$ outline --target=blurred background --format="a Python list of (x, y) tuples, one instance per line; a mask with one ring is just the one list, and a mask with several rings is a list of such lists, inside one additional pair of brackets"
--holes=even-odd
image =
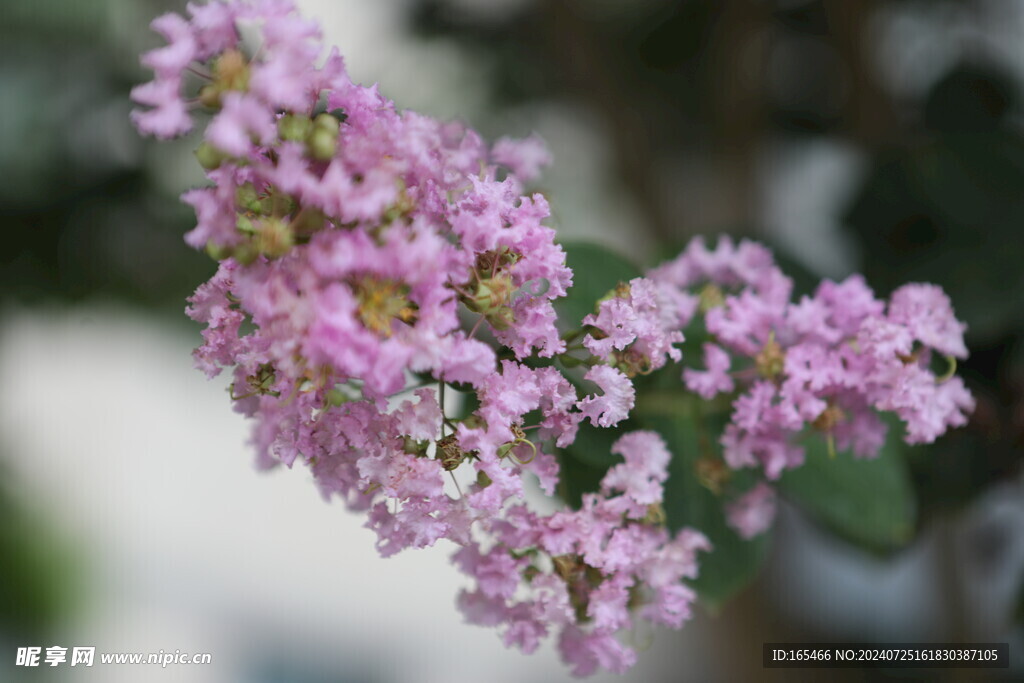
[[(1024, 674), (1024, 243), (1024, 2), (1017, 0), (378, 0), (298, 0), (306, 15), (319, 19), (358, 83), (377, 83), (397, 104), (443, 118), (462, 118), (487, 136), (542, 134), (556, 159), (542, 181), (561, 237), (601, 242), (647, 265), (674, 253), (694, 235), (744, 235), (769, 243), (800, 283), (861, 271), (880, 295), (909, 280), (941, 283), (968, 324), (971, 359), (960, 367), (979, 403), (971, 424), (907, 461), (914, 530), (899, 546), (880, 548), (845, 537), (795, 505), (784, 506), (765, 561), (753, 582), (722, 607), (701, 610), (684, 631), (633, 634), (649, 650), (627, 680), (799, 680), (800, 670), (762, 670), (762, 641), (1010, 641), (1014, 668), (1008, 671), (829, 671), (831, 679), (1019, 680)], [(0, 208), (9, 245), (0, 251), (0, 663), (3, 680), (162, 680), (279, 683), (562, 680), (567, 675), (550, 648), (533, 658), (506, 651), (492, 632), (463, 624), (453, 605), (460, 583), (442, 547), (380, 561), (360, 520), (320, 501), (303, 471), (253, 472), (244, 423), (229, 407), (222, 381), (207, 382), (190, 364), (200, 330), (183, 317), (184, 298), (213, 271), (213, 263), (181, 242), (195, 218), (176, 196), (203, 179), (192, 157), (196, 139), (160, 144), (139, 139), (128, 123), (128, 88), (149, 77), (137, 66), (137, 53), (160, 42), (146, 27), (153, 16), (185, 5), (167, 0), (4, 0), (0, 13)], [(100, 652), (211, 652), (213, 665), (16, 670), (15, 649), (28, 645), (96, 646)]]

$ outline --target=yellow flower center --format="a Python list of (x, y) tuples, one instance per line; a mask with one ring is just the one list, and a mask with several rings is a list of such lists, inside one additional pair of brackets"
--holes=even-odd
[(413, 324), (417, 318), (417, 308), (408, 298), (410, 290), (409, 286), (396, 280), (368, 275), (359, 279), (354, 286), (354, 292), (359, 303), (358, 310), (361, 321), (366, 328), (385, 337), (390, 337), (393, 333), (392, 323), (396, 319), (407, 324)]
[(758, 373), (763, 377), (767, 379), (773, 379), (783, 372), (785, 365), (785, 354), (783, 350), (776, 340), (774, 332), (771, 332), (768, 340), (762, 349), (755, 358), (755, 362)]

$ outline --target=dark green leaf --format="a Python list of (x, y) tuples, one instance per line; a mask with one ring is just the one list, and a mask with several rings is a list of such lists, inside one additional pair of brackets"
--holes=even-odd
[(896, 430), (891, 429), (888, 440), (878, 458), (871, 460), (857, 459), (847, 452), (830, 457), (823, 439), (815, 434), (806, 440), (807, 455), (804, 466), (786, 472), (780, 481), (780, 489), (784, 495), (799, 505), (822, 523), (844, 538), (875, 551), (887, 551), (900, 547), (910, 540), (915, 527), (916, 501), (911, 484), (903, 445)]
[[(583, 494), (597, 491), (601, 480), (607, 471), (607, 467), (596, 467), (589, 464), (577, 457), (578, 451), (570, 449), (559, 452), (560, 477), (558, 495), (575, 509), (581, 507)], [(613, 457), (609, 453), (609, 458)]]
[(610, 447), (623, 432), (617, 429), (605, 429), (594, 427), (588, 423), (582, 423), (580, 427), (575, 440), (568, 450), (575, 459), (587, 465), (601, 470), (602, 474), (612, 466), (622, 461), (621, 457), (610, 454)]
[(567, 264), (574, 270), (573, 286), (569, 291), (568, 295), (555, 303), (560, 321), (564, 321), (565, 330), (578, 327), (583, 317), (594, 312), (596, 302), (611, 290), (620, 282), (625, 282), (641, 275), (640, 270), (633, 264), (618, 254), (597, 244), (585, 242), (569, 242), (561, 244), (567, 253)]

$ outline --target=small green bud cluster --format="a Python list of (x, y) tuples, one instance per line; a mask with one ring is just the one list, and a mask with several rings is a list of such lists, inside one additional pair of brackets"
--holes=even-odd
[(619, 370), (628, 377), (632, 379), (638, 375), (649, 375), (653, 370), (651, 360), (647, 355), (634, 348), (632, 345), (624, 349), (612, 351), (611, 357), (611, 365)]
[(507, 269), (518, 261), (519, 255), (508, 248), (504, 247), (499, 250), (493, 250), (479, 255), (466, 292), (460, 297), (462, 301), (471, 311), (482, 314), (495, 330), (506, 330), (515, 323), (514, 313), (511, 307), (512, 297), (516, 289), (511, 276)]
[(238, 396), (232, 395), (233, 400), (239, 400), (257, 395), (268, 395), (278, 397), (281, 393), (272, 389), (277, 381), (276, 373), (272, 365), (268, 364), (261, 364), (255, 373), (247, 376), (246, 381), (250, 391), (244, 395)]
[(250, 182), (236, 188), (236, 230), (248, 238), (237, 245), (228, 246), (211, 243), (207, 244), (207, 253), (217, 261), (232, 257), (242, 265), (248, 265), (261, 255), (271, 259), (279, 258), (288, 253), (295, 244), (307, 241), (312, 234), (324, 226), (325, 218), (320, 210), (300, 208), (293, 198), (269, 188), (260, 192)]
[(437, 441), (436, 459), (440, 461), (442, 468), (447, 471), (454, 471), (469, 455), (459, 446), (456, 434), (451, 434)]
[(289, 113), (280, 118), (277, 125), (279, 138), (283, 141), (300, 142), (306, 146), (306, 152), (309, 157), (318, 161), (329, 161), (336, 153), (341, 121), (339, 115), (330, 113), (321, 113), (313, 117), (302, 114)]

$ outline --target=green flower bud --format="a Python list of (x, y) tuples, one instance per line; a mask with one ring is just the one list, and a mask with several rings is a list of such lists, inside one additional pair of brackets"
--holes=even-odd
[(247, 91), (249, 82), (250, 72), (247, 59), (243, 53), (236, 49), (228, 49), (218, 57), (213, 68), (215, 83), (222, 90)]
[(327, 113), (321, 113), (313, 121), (314, 128), (318, 130), (325, 130), (335, 135), (336, 137), (340, 129), (340, 123), (339, 119)]
[(207, 84), (202, 87), (199, 92), (198, 99), (202, 105), (209, 108), (218, 109), (221, 107), (221, 89), (215, 84)]
[(288, 252), (293, 247), (293, 240), (289, 225), (279, 218), (270, 217), (260, 221), (255, 239), (256, 249), (270, 258), (279, 258)]
[(698, 482), (705, 488), (715, 495), (721, 494), (725, 485), (731, 478), (731, 471), (725, 463), (719, 458), (711, 456), (705, 456), (695, 462), (694, 469)]
[(234, 249), (232, 255), (239, 264), (245, 266), (252, 264), (259, 255), (259, 252), (253, 244), (249, 242), (245, 242)]
[(505, 330), (510, 328), (514, 324), (515, 319), (513, 310), (507, 306), (503, 306), (498, 309), (486, 315), (488, 321), (495, 330)]
[(236, 229), (241, 232), (248, 234), (255, 234), (257, 230), (252, 220), (244, 214), (238, 214), (236, 222)]
[(325, 400), (328, 405), (336, 407), (340, 406), (349, 401), (347, 396), (340, 390), (336, 388), (333, 388), (325, 392)]
[(227, 157), (221, 152), (207, 142), (202, 142), (194, 153), (199, 164), (206, 170), (213, 170), (219, 167)]
[(838, 406), (834, 404), (829, 404), (812, 422), (812, 426), (821, 431), (827, 433), (832, 431), (838, 424), (846, 419), (846, 413)]
[(763, 377), (767, 379), (772, 379), (778, 376), (784, 371), (785, 363), (785, 352), (775, 339), (774, 330), (769, 335), (769, 339), (755, 358), (755, 363), (758, 373)]
[(725, 304), (725, 295), (721, 288), (713, 283), (708, 283), (699, 293), (699, 309), (703, 314), (714, 308), (720, 307)]
[(456, 437), (453, 433), (437, 441), (437, 446), (436, 457), (440, 462), (443, 469), (449, 471), (456, 469), (465, 459), (467, 454), (463, 451), (457, 442)]
[(500, 274), (492, 278), (487, 278), (479, 281), (471, 298), (464, 300), (469, 309), (489, 316), (496, 313), (503, 308), (507, 308), (506, 304), (510, 301), (514, 287), (510, 276), (506, 274)]
[(321, 127), (316, 127), (311, 133), (307, 141), (307, 150), (312, 158), (319, 161), (328, 161), (333, 157), (337, 148), (337, 132), (332, 132), (328, 129)]
[(614, 359), (614, 366), (629, 378), (633, 378), (639, 375), (649, 375), (652, 371), (651, 361), (650, 358), (638, 350), (630, 347), (620, 351), (613, 351), (611, 358)]
[(313, 122), (308, 116), (295, 114), (287, 114), (278, 120), (277, 128), (280, 139), (287, 141), (302, 142), (306, 140), (313, 130)]
[(647, 512), (641, 521), (646, 524), (657, 525), (663, 525), (666, 523), (667, 519), (666, 513), (662, 505), (658, 503), (655, 503), (648, 505)]
[(564, 580), (568, 581), (582, 568), (578, 557), (574, 555), (560, 555), (552, 557), (552, 562), (554, 567), (555, 573)]
[(211, 241), (208, 241), (205, 247), (206, 253), (215, 260), (220, 261), (231, 256), (232, 254), (232, 248), (217, 244)]
[(250, 182), (240, 186), (236, 190), (236, 203), (238, 207), (254, 213), (262, 213), (262, 203), (254, 186)]

